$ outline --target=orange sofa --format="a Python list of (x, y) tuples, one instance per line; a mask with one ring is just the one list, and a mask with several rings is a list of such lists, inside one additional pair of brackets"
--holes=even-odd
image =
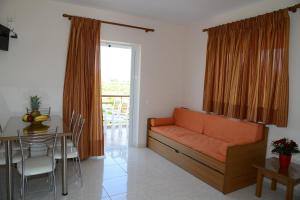
[(148, 133), (147, 146), (214, 187), (224, 193), (232, 192), (238, 189), (255, 183), (256, 177), (256, 170), (251, 166), (255, 163), (259, 163), (263, 164), (265, 160), (268, 129), (264, 125), (208, 114), (197, 112), (182, 108), (176, 108), (172, 117), (168, 118), (152, 118), (148, 120)]

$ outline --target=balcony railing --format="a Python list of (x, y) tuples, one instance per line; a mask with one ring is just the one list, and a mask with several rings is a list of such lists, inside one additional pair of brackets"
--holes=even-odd
[(130, 96), (128, 95), (102, 95), (102, 101), (103, 119), (105, 131), (107, 129), (113, 129), (110, 131), (114, 131), (118, 128), (120, 132), (122, 128), (128, 128), (129, 120), (129, 114)]
[(105, 148), (106, 154), (110, 154), (112, 157), (116, 153), (115, 150), (124, 148), (127, 149), (128, 145), (129, 114), (130, 96), (126, 95), (102, 95), (102, 101), (103, 119), (103, 123), (105, 138)]

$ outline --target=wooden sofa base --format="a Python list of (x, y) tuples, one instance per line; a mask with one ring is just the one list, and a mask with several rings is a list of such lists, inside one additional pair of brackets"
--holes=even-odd
[(148, 132), (147, 146), (151, 149), (177, 165), (223, 193), (226, 194), (253, 184), (256, 182), (256, 170), (251, 166), (255, 163), (263, 164), (265, 161), (267, 138), (267, 128), (265, 134), (265, 138), (260, 142), (252, 144), (234, 146), (229, 148), (227, 154), (227, 158), (225, 163), (219, 161), (185, 146), (150, 130)]
[(223, 187), (224, 178), (222, 174), (220, 172), (216, 171), (209, 167), (183, 154), (160, 142), (150, 137), (148, 141), (148, 147), (159, 154), (163, 156), (172, 162), (204, 181), (208, 184), (221, 191)]

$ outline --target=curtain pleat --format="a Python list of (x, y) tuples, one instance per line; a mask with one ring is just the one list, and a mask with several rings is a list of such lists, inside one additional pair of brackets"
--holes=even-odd
[(288, 59), (289, 39), (290, 21), (287, 9), (275, 12), (209, 29), (208, 34), (207, 54), (205, 80), (203, 103), (203, 110), (230, 117), (256, 122), (261, 122), (265, 124), (274, 124), (280, 127), (286, 127), (288, 122), (288, 103), (289, 99), (288, 76)]
[(91, 156), (102, 156), (104, 152), (104, 140), (103, 135), (101, 99), (99, 59), (100, 59), (100, 29), (101, 25), (100, 21), (78, 17), (72, 17), (68, 51), (66, 68), (64, 85), (63, 102), (63, 119), (68, 124), (73, 110), (83, 115), (86, 121), (84, 127), (79, 146), (79, 150), (81, 159), (85, 159)]

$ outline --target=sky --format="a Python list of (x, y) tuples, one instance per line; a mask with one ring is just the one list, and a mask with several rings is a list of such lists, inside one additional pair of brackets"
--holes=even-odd
[(102, 82), (110, 82), (111, 80), (130, 81), (131, 67), (131, 49), (129, 48), (109, 47), (107, 46), (101, 46), (101, 78)]

